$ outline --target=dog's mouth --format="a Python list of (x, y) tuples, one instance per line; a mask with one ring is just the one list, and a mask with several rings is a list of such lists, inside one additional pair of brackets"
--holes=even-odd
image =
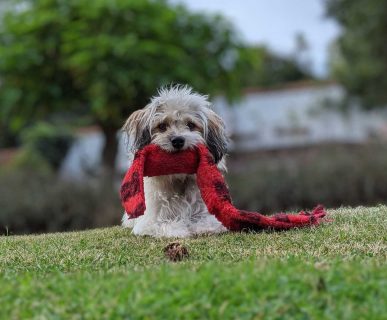
[(186, 150), (191, 150), (196, 148), (198, 144), (202, 143), (198, 141), (197, 143), (186, 143), (182, 146), (178, 148), (174, 147), (173, 145), (169, 143), (165, 143), (161, 144), (155, 143), (155, 144), (159, 145), (160, 148), (170, 153), (180, 153)]
[(176, 149), (171, 146), (167, 145), (161, 145), (161, 146), (159, 145), (160, 148), (165, 151), (169, 153), (177, 154), (182, 152), (187, 149), (189, 149), (185, 147), (181, 149)]

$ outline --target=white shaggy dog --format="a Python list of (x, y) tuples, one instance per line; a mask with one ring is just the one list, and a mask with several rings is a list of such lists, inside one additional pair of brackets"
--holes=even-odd
[[(206, 144), (221, 170), (226, 170), (224, 157), (227, 145), (227, 138), (223, 121), (210, 108), (210, 104), (207, 97), (194, 92), (188, 86), (176, 86), (174, 87), (161, 89), (146, 107), (133, 113), (126, 122), (123, 129), (127, 134), (132, 155), (139, 149), (150, 143), (156, 144), (166, 151), (175, 152), (193, 147), (199, 143)], [(150, 235), (156, 237), (188, 237), (193, 235), (225, 232), (227, 229), (212, 215), (208, 212), (196, 183), (196, 175), (175, 174), (171, 175), (144, 178), (144, 188), (146, 207), (145, 214), (135, 219), (129, 219), (126, 212), (122, 219), (122, 226), (132, 228), (132, 232), (137, 235)]]

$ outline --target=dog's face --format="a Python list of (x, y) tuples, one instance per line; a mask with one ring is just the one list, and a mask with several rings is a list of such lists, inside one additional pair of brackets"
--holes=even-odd
[(226, 152), (227, 144), (227, 138), (223, 121), (209, 108), (210, 104), (206, 97), (193, 92), (189, 87), (174, 87), (169, 89), (163, 89), (159, 91), (159, 95), (153, 98), (150, 104), (144, 108), (133, 113), (126, 122), (123, 128), (128, 135), (131, 148), (134, 152), (150, 143), (158, 145), (163, 149), (170, 152), (174, 152), (191, 148), (200, 143), (206, 144), (213, 156), (216, 163), (220, 161), (223, 156)]
[(167, 151), (176, 151), (191, 148), (199, 143), (205, 143), (205, 134), (204, 136), (205, 123), (198, 113), (186, 107), (176, 106), (169, 106), (165, 104), (159, 106), (152, 122), (151, 129), (151, 143), (157, 144), (163, 149)]

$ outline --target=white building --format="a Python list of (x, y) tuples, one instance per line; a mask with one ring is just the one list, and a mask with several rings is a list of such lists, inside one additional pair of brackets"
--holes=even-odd
[(224, 98), (217, 98), (214, 102), (214, 107), (217, 113), (223, 117), (233, 141), (232, 148), (238, 150), (274, 149), (316, 144), (325, 142), (356, 143), (363, 142), (383, 125), (387, 123), (386, 118), (382, 118), (380, 113), (368, 113), (355, 108), (351, 111), (343, 112), (338, 111), (339, 104), (343, 101), (344, 91), (339, 85), (332, 83), (321, 84), (299, 83), (278, 89), (270, 90), (252, 89), (246, 90), (241, 100), (230, 106)]

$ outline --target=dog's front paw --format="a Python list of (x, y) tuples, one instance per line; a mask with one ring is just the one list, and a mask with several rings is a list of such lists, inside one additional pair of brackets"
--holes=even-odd
[(183, 238), (191, 236), (192, 234), (185, 223), (181, 220), (176, 220), (178, 221), (173, 221), (166, 223), (161, 223), (157, 225), (157, 235), (155, 235), (159, 237), (176, 238)]
[(125, 212), (121, 220), (121, 223), (122, 227), (127, 228), (133, 228), (135, 224), (135, 220), (137, 219), (129, 219), (129, 218), (126, 212)]
[[(173, 230), (166, 230), (163, 236), (161, 237), (176, 238), (184, 238), (189, 237), (191, 236), (191, 232), (186, 228), (185, 229)], [(168, 227), (167, 229), (169, 229)]]
[(176, 222), (174, 223), (160, 223), (151, 225), (143, 224), (136, 224), (132, 230), (133, 234), (138, 235), (147, 235), (160, 238), (162, 237), (173, 238), (183, 238), (188, 237), (192, 235), (190, 231), (183, 223)]

